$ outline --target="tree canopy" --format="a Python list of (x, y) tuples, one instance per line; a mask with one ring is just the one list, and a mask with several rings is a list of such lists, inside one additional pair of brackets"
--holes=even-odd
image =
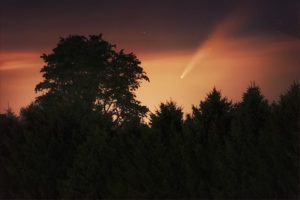
[(142, 118), (147, 113), (148, 109), (139, 102), (136, 98), (135, 92), (139, 87), (142, 80), (150, 81), (143, 69), (140, 65), (141, 63), (133, 53), (126, 54), (124, 50), (116, 51), (116, 46), (102, 39), (102, 35), (92, 35), (88, 37), (73, 35), (66, 38), (61, 38), (56, 48), (54, 48), (52, 53), (41, 55), (46, 64), (42, 69), (44, 80), (36, 86), (35, 90), (43, 92), (37, 100), (41, 104), (46, 103), (46, 106), (53, 103), (65, 104), (76, 104), (88, 110), (96, 110), (106, 114), (110, 114), (116, 122), (127, 121), (135, 117)]

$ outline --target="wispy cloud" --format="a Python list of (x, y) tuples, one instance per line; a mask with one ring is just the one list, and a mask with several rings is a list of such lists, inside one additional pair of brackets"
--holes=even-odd
[(1, 52), (0, 63), (0, 71), (9, 70), (21, 69), (24, 68), (41, 67), (43, 62), (42, 61), (40, 58), (40, 53), (36, 52)]

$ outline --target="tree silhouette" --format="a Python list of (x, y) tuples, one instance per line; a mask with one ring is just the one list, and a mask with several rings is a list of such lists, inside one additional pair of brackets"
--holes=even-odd
[(221, 141), (228, 133), (230, 128), (230, 124), (232, 107), (231, 102), (226, 99), (228, 98), (222, 98), (221, 92), (214, 88), (210, 93), (209, 93), (204, 101), (201, 101), (199, 107), (192, 106), (193, 114), (193, 119), (195, 120), (195, 124), (199, 125), (198, 129), (204, 132), (200, 133), (203, 137), (203, 142), (207, 142), (212, 139), (218, 137)]
[(260, 143), (261, 136), (265, 134), (265, 130), (267, 123), (267, 121), (270, 117), (270, 111), (268, 103), (264, 96), (261, 93), (261, 89), (254, 84), (252, 84), (243, 95), (242, 102), (238, 104), (233, 122), (232, 135), (230, 142), (229, 162), (233, 165), (231, 167), (233, 177), (229, 178), (232, 182), (231, 187), (235, 187), (231, 191), (233, 197), (240, 198), (255, 198), (260, 197), (267, 198), (265, 188), (263, 184), (260, 180), (260, 175), (261, 165), (263, 164), (263, 160)]
[(192, 116), (192, 129), (194, 132), (194, 137), (198, 143), (194, 144), (196, 165), (199, 170), (199, 179), (202, 177), (201, 187), (203, 198), (208, 197), (218, 197), (222, 196), (222, 191), (219, 187), (224, 184), (224, 178), (222, 172), (224, 163), (225, 139), (229, 135), (232, 116), (232, 105), (230, 101), (228, 101), (226, 97), (222, 97), (221, 92), (215, 88), (209, 93), (204, 101), (201, 101), (198, 107), (194, 106), (192, 108), (193, 111)]
[(156, 139), (154, 142), (155, 147), (153, 151), (156, 153), (157, 159), (157, 164), (161, 174), (158, 178), (159, 173), (153, 175), (156, 179), (159, 185), (157, 189), (157, 197), (169, 198), (167, 197), (175, 198), (182, 197), (182, 195), (186, 189), (185, 183), (185, 179), (184, 148), (183, 121), (183, 114), (182, 107), (177, 106), (177, 105), (174, 101), (170, 101), (165, 103), (161, 103), (158, 110), (154, 113), (151, 114), (150, 124), (155, 138), (156, 135)]
[(150, 81), (140, 66), (140, 62), (133, 53), (127, 54), (122, 50), (118, 52), (115, 50), (115, 46), (102, 39), (102, 36), (92, 35), (88, 37), (74, 35), (66, 38), (61, 38), (56, 48), (54, 48), (52, 53), (47, 55), (45, 53), (42, 57), (46, 64), (42, 69), (44, 80), (36, 86), (36, 91), (41, 91), (44, 93), (37, 99), (39, 103), (48, 105), (54, 102), (60, 104), (73, 104), (82, 107), (87, 110), (95, 110), (112, 115), (115, 122), (127, 121), (135, 117), (144, 117), (148, 109), (140, 104), (136, 97), (134, 92), (138, 89), (142, 80)]
[(0, 114), (0, 198), (17, 198), (18, 196), (15, 191), (19, 191), (22, 186), (20, 181), (16, 181), (21, 178), (21, 174), (22, 166), (19, 161), (22, 154), (21, 144), (23, 144), (24, 140), (23, 129), (18, 117), (9, 109), (4, 114)]
[(164, 103), (160, 103), (159, 110), (156, 110), (154, 114), (151, 114), (150, 124), (152, 128), (158, 130), (160, 133), (162, 138), (160, 139), (162, 140), (164, 144), (168, 144), (173, 136), (170, 134), (175, 133), (173, 134), (179, 133), (182, 131), (183, 121), (183, 112), (181, 107), (177, 107), (176, 103), (172, 101)]
[(273, 111), (272, 126), (270, 126), (267, 133), (269, 137), (265, 139), (263, 145), (269, 147), (265, 150), (268, 157), (268, 169), (272, 170), (267, 172), (271, 175), (270, 181), (271, 179), (274, 189), (273, 196), (284, 198), (299, 198), (300, 193), (299, 189), (300, 179), (299, 172), (300, 166), (299, 162), (300, 158), (299, 148), (300, 138), (300, 83), (293, 83), (285, 94), (281, 95), (279, 101), (273, 104)]

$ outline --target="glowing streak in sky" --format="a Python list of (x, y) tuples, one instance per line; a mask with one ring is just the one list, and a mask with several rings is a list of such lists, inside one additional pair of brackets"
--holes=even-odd
[(182, 79), (194, 68), (195, 64), (199, 62), (202, 58), (203, 59), (207, 52), (208, 51), (205, 51), (202, 47), (202, 45), (195, 54), (192, 59), (188, 64), (184, 70), (180, 77)]
[(245, 24), (247, 20), (250, 16), (247, 12), (242, 12), (243, 9), (241, 7), (237, 7), (232, 13), (234, 14), (229, 15), (215, 27), (213, 33), (210, 37), (210, 38), (205, 41), (201, 45), (194, 55), (192, 59), (185, 68), (183, 72), (180, 77), (182, 79), (194, 68), (196, 64), (203, 60), (205, 56), (207, 56), (211, 48), (217, 49), (223, 46), (222, 41), (226, 40), (241, 27)]

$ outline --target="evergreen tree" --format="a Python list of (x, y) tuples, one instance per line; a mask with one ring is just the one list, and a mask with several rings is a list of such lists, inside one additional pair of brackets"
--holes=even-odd
[(294, 83), (285, 94), (281, 96), (279, 102), (273, 105), (273, 115), (270, 128), (268, 132), (270, 137), (264, 140), (264, 146), (268, 146), (267, 153), (268, 169), (267, 173), (271, 174), (272, 186), (272, 195), (279, 198), (299, 198), (299, 181), (300, 177), (299, 172), (300, 167), (299, 162), (300, 157), (299, 153), (300, 131), (300, 84)]
[(183, 121), (183, 113), (182, 108), (177, 106), (175, 102), (171, 101), (165, 103), (161, 103), (159, 109), (153, 114), (151, 114), (150, 124), (153, 132), (158, 138), (155, 151), (158, 157), (158, 164), (161, 171), (160, 173), (160, 177), (157, 177), (158, 182), (159, 182), (157, 194), (159, 198), (174, 198), (183, 197), (185, 190), (185, 184), (186, 178), (185, 174), (184, 153)]
[(224, 178), (223, 174), (225, 162), (224, 158), (225, 156), (225, 140), (230, 132), (230, 125), (232, 117), (232, 105), (230, 101), (228, 101), (226, 97), (222, 97), (221, 92), (214, 88), (210, 93), (209, 93), (204, 101), (201, 101), (199, 107), (192, 106), (193, 112), (192, 117), (197, 141), (194, 145), (195, 152), (196, 166), (199, 171), (199, 175), (198, 180), (202, 180), (197, 189), (201, 191), (204, 198), (207, 197), (218, 197), (222, 196), (222, 188), (224, 184)]
[(231, 180), (229, 191), (231, 197), (244, 198), (258, 198), (256, 197), (266, 198), (264, 190), (265, 186), (260, 182), (259, 171), (262, 163), (261, 150), (259, 144), (267, 124), (267, 121), (270, 116), (270, 111), (268, 103), (264, 96), (261, 93), (260, 88), (253, 84), (246, 91), (243, 96), (242, 102), (238, 104), (235, 114), (235, 117), (233, 122), (231, 143), (229, 147), (228, 154), (231, 163), (230, 168), (233, 172), (229, 173), (234, 176), (229, 179)]

